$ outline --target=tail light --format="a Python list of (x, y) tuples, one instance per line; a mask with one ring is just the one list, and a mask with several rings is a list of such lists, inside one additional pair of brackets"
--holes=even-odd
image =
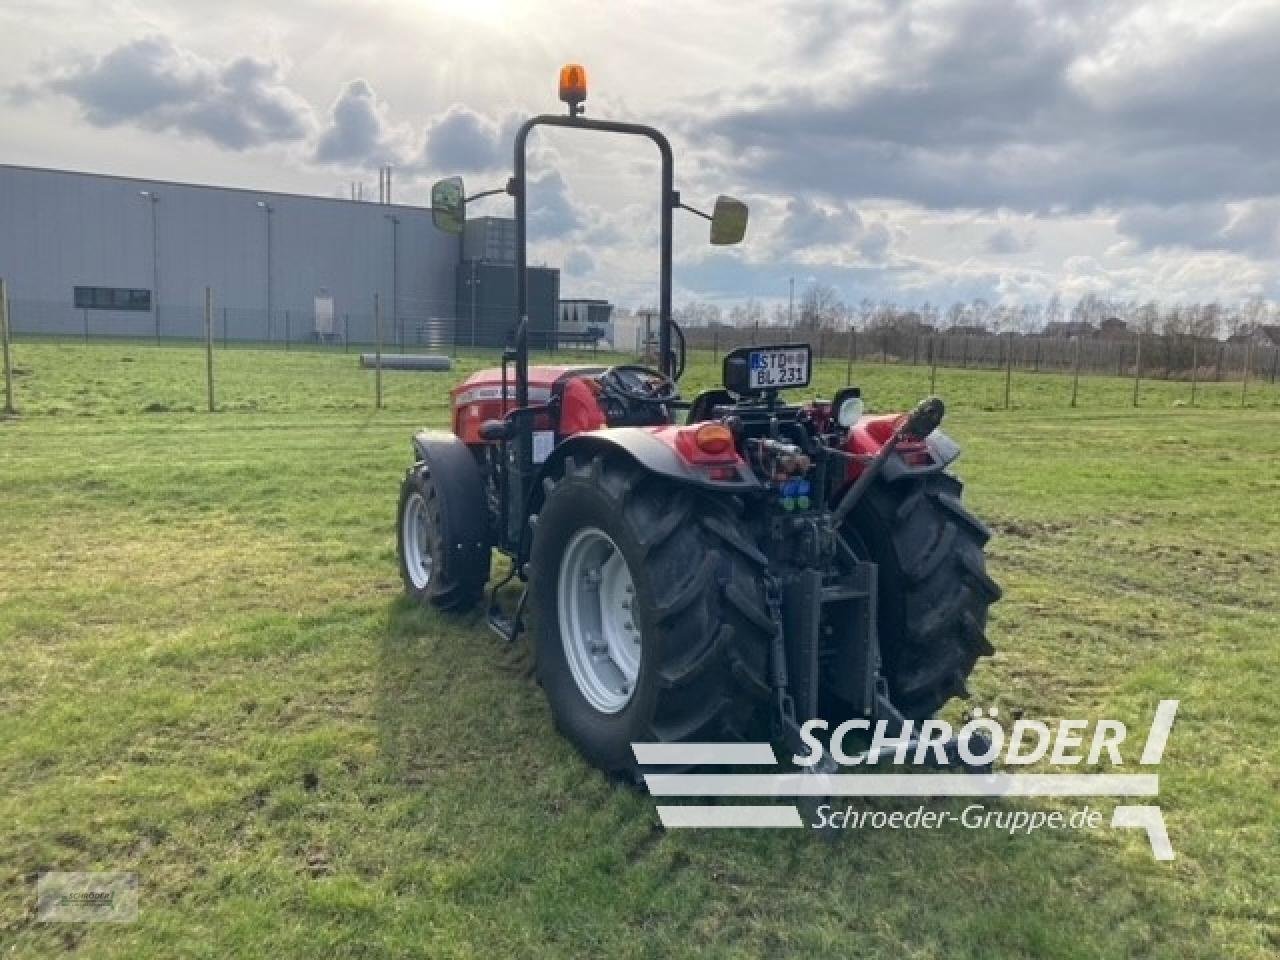
[(712, 422), (674, 428), (674, 445), (681, 458), (689, 463), (701, 466), (714, 465), (736, 465), (741, 459), (736, 451), (733, 433), (723, 423)]

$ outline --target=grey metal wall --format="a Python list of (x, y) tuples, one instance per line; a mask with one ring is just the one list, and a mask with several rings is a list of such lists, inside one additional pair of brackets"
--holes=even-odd
[[(204, 286), (215, 291), (215, 334), (233, 339), (283, 339), (287, 321), (292, 339), (303, 340), (314, 327), (314, 297), (324, 289), (333, 299), (340, 333), (346, 317), (352, 340), (372, 340), (371, 316), (374, 293), (382, 295), (385, 339), (418, 342), (417, 332), (433, 318), (452, 320), (456, 312), (455, 268), (459, 260), (459, 238), (435, 230), (429, 212), (420, 208), (0, 165), (0, 273), (8, 282), (15, 331), (79, 334), (88, 321), (93, 335), (151, 335), (157, 319), (149, 312), (78, 310), (73, 305), (74, 286), (153, 288), (152, 204), (141, 191), (155, 194), (159, 289), (154, 299), (163, 336), (201, 336)], [(271, 318), (267, 316), (267, 218), (271, 220)], [(257, 202), (270, 204), (270, 215)]]
[[(514, 264), (468, 261), (457, 266), (457, 343), (485, 347), (506, 345), (515, 325), (516, 275)], [(528, 334), (530, 346), (537, 349), (555, 348), (556, 344), (557, 312), (560, 277), (558, 268), (530, 267), (527, 272), (527, 306), (529, 321)]]

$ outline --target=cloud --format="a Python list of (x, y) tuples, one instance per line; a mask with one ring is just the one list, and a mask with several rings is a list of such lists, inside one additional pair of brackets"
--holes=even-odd
[(60, 67), (40, 85), (42, 90), (70, 97), (77, 102), (89, 123), (103, 128), (130, 124), (154, 131), (171, 131), (204, 137), (228, 149), (237, 150), (304, 139), (315, 128), (311, 105), (284, 84), (280, 63), (246, 56), (219, 62), (203, 58), (161, 35), (152, 35), (123, 44), (97, 58), (79, 58)]
[(834, 207), (823, 206), (804, 196), (796, 196), (787, 201), (785, 215), (778, 229), (776, 238), (785, 248), (792, 249), (850, 243), (863, 226), (862, 218), (856, 209), (845, 204)]
[(465, 107), (455, 105), (428, 126), (422, 158), (431, 170), (454, 173), (485, 172), (510, 166), (511, 131), (505, 128), (510, 124), (500, 123)]
[(347, 83), (331, 107), (329, 124), (318, 139), (313, 155), (317, 162), (331, 164), (364, 165), (388, 161), (397, 157), (399, 152), (395, 142), (400, 136), (388, 118), (389, 112), (386, 104), (378, 99), (372, 87), (367, 81), (357, 78)]
[(1184, 3), (1175, 15), (1169, 4), (1139, 4), (1119, 18), (1095, 1), (1068, 8), (1050, 1), (956, 0), (947, 4), (866, 3), (844, 10), (807, 14), (814, 27), (829, 31), (834, 16), (859, 40), (856, 57), (843, 48), (833, 64), (808, 70), (804, 79), (768, 82), (719, 99), (696, 125), (717, 135), (732, 172), (759, 190), (788, 193), (797, 184), (847, 203), (880, 197), (942, 210), (1004, 207), (1033, 212), (1082, 211), (1138, 205), (1237, 200), (1271, 191), (1280, 176), (1280, 126), (1259, 121), (1280, 111), (1280, 89), (1273, 81), (1274, 51), (1280, 47), (1280, 7), (1244, 3), (1220, 13), (1220, 4)]
[(527, 187), (528, 195), (527, 207), (529, 235), (541, 239), (557, 239), (565, 236), (582, 226), (583, 220), (573, 204), (563, 177), (557, 172), (551, 171), (537, 178), (529, 178)]
[(1138, 250), (1145, 251), (1178, 249), (1234, 252), (1268, 258), (1280, 253), (1280, 196), (1253, 198), (1228, 204), (1178, 204), (1166, 207), (1142, 206), (1121, 211), (1116, 220), (1117, 231), (1132, 240)]
[(1029, 229), (1021, 232), (1013, 230), (1008, 224), (997, 228), (988, 234), (984, 242), (984, 248), (986, 252), (996, 255), (1011, 255), (1029, 252), (1034, 246), (1034, 231)]
[(588, 251), (579, 248), (569, 252), (564, 261), (563, 268), (568, 275), (579, 277), (592, 273), (596, 267), (595, 260)]

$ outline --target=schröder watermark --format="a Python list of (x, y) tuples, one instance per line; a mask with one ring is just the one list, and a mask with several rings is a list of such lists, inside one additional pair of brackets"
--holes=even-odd
[(41, 922), (132, 922), (138, 916), (138, 889), (137, 874), (129, 872), (48, 872), (40, 875), (37, 884), (37, 919)]
[[(806, 797), (822, 799), (827, 814), (808, 824), (794, 805), (659, 805), (658, 813), (665, 827), (783, 827), (848, 828), (848, 816), (830, 822), (840, 797), (1157, 797), (1160, 779), (1156, 773), (1004, 773), (837, 773), (829, 768), (865, 768), (888, 760), (897, 765), (928, 767), (955, 765), (946, 745), (954, 744), (963, 763), (978, 769), (997, 763), (1014, 768), (1042, 762), (1054, 767), (1086, 765), (1123, 768), (1127, 728), (1121, 721), (1062, 720), (1053, 728), (1041, 721), (1017, 718), (1006, 732), (995, 710), (976, 710), (956, 734), (945, 720), (926, 720), (918, 726), (909, 721), (891, 734), (887, 722), (852, 719), (832, 728), (824, 719), (811, 720), (802, 725), (800, 739), (807, 749), (789, 758), (800, 771), (783, 773), (655, 773), (644, 776), (651, 794), (658, 797)], [(777, 765), (771, 744), (635, 743), (632, 748), (640, 765)], [(1159, 805), (1117, 805), (1109, 825), (1145, 829), (1156, 859), (1174, 859)], [(1160, 763), (1180, 701), (1163, 699), (1158, 707), (1136, 764), (1149, 768)], [(1013, 832), (1100, 826), (1095, 815), (1080, 821), (1064, 811), (998, 811), (1012, 816)], [(975, 817), (980, 805), (973, 805), (957, 817), (961, 826), (1009, 829), (999, 817)], [(871, 737), (868, 750), (848, 753), (845, 737), (856, 731)], [(950, 820), (930, 821), (935, 828)]]
[(967, 829), (993, 829), (1013, 835), (1022, 834), (1028, 835), (1045, 830), (1066, 830), (1097, 829), (1105, 824), (1105, 816), (1101, 811), (1087, 804), (1070, 811), (1056, 810), (992, 809), (983, 804), (970, 804), (960, 811), (936, 809), (921, 805), (909, 810), (884, 811), (857, 808), (852, 805), (841, 806), (823, 804), (818, 806), (809, 825), (817, 829), (864, 830), (931, 830), (954, 824)]

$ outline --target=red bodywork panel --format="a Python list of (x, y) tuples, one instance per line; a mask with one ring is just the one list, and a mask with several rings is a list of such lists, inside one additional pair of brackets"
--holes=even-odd
[[(485, 443), (478, 432), (480, 427), (486, 420), (501, 420), (507, 410), (514, 408), (516, 387), (513, 373), (509, 371), (507, 386), (507, 401), (504, 405), (502, 394), (502, 372), (500, 368), (485, 368), (474, 373), (450, 391), (453, 410), (453, 432), (468, 445)], [(531, 405), (545, 404), (550, 400), (552, 389), (559, 381), (576, 372), (586, 374), (600, 371), (598, 367), (541, 365), (529, 367), (529, 401)], [(554, 429), (548, 417), (539, 417), (533, 429), (541, 430)], [(582, 403), (580, 393), (576, 391), (577, 403)], [(602, 426), (604, 414), (599, 414)]]

